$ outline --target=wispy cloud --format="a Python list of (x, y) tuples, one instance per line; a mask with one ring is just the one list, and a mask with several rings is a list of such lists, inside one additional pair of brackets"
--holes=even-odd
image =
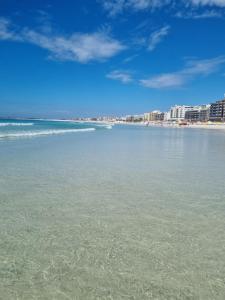
[(114, 16), (124, 11), (125, 10), (130, 9), (134, 11), (143, 11), (147, 9), (155, 9), (168, 4), (170, 3), (170, 0), (100, 0), (105, 10), (108, 11), (109, 15)]
[(111, 37), (107, 31), (102, 31), (91, 33), (75, 33), (69, 36), (63, 35), (56, 35), (50, 32), (43, 33), (27, 28), (20, 28), (19, 30), (15, 30), (9, 20), (2, 18), (0, 20), (0, 40), (5, 40), (21, 42), (33, 44), (49, 51), (51, 57), (55, 59), (75, 61), (82, 63), (86, 63), (92, 61), (103, 61), (114, 56), (126, 48), (121, 42)]
[(212, 6), (225, 7), (225, 0), (189, 0), (192, 4), (197, 5), (198, 5), (205, 6), (203, 5)]
[(180, 87), (184, 85), (198, 76), (205, 76), (209, 75), (218, 71), (221, 65), (225, 63), (225, 57), (216, 57), (216, 58), (204, 60), (194, 60), (188, 61), (183, 69), (177, 72), (161, 74), (147, 79), (140, 80), (141, 85), (146, 87), (155, 89), (172, 88)]
[(120, 81), (125, 84), (129, 83), (133, 81), (133, 79), (131, 75), (128, 71), (116, 70), (113, 71), (106, 75), (107, 78)]
[(133, 55), (132, 55), (128, 57), (123, 60), (123, 63), (128, 63), (132, 61), (139, 56), (139, 54), (135, 54)]
[(11, 21), (3, 17), (0, 17), (0, 40), (7, 40), (20, 41), (22, 40), (19, 34), (18, 34), (16, 29), (15, 26), (12, 26)]
[(153, 51), (159, 43), (161, 43), (162, 40), (168, 35), (170, 28), (170, 26), (165, 26), (161, 28), (160, 29), (153, 32), (150, 36), (148, 49), (149, 51)]
[(127, 1), (130, 6), (137, 10), (149, 9), (156, 8), (163, 6), (169, 3), (171, 1), (169, 0), (131, 0)]
[(52, 31), (52, 18), (50, 14), (45, 11), (41, 10), (37, 10), (36, 12), (35, 21), (37, 22), (38, 26), (38, 27), (42, 32), (47, 33), (51, 33)]
[(174, 15), (186, 16), (186, 18), (190, 18), (191, 14), (195, 19), (201, 18), (212, 17), (221, 17), (221, 12), (212, 11), (200, 12), (201, 13), (195, 12), (191, 12), (187, 11), (191, 8), (195, 9), (207, 7), (214, 7), (218, 9), (225, 7), (225, 0), (183, 0), (179, 1), (171, 0), (97, 0), (102, 4), (103, 8), (107, 11), (110, 16), (115, 16), (129, 10), (134, 12), (147, 11), (147, 10), (154, 11), (157, 9), (162, 8), (167, 6), (171, 11), (178, 11)]
[(175, 15), (175, 17), (179, 18), (188, 19), (198, 19), (215, 18), (219, 18), (223, 17), (223, 15), (221, 11), (217, 11), (213, 9), (214, 10), (207, 10), (203, 12), (199, 12), (201, 13), (195, 11), (187, 12), (177, 12)]
[(125, 2), (125, 0), (100, 0), (101, 3), (104, 9), (108, 12), (110, 16), (114, 16), (122, 12), (124, 8)]

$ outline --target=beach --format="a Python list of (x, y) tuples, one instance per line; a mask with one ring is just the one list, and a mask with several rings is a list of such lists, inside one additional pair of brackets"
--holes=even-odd
[(124, 125), (128, 125), (153, 127), (175, 128), (184, 128), (203, 129), (212, 129), (225, 130), (225, 123), (193, 123), (182, 125), (178, 124), (180, 123), (162, 122), (141, 122), (137, 123), (131, 122), (116, 122), (113, 124)]
[[(114, 125), (112, 129), (102, 128), (86, 132), (82, 131), (24, 137), (0, 138), (0, 163), (2, 172), (0, 178), (0, 242), (0, 277), (0, 299), (18, 299), (23, 300), (40, 299), (170, 299), (225, 299), (224, 275), (225, 271), (224, 237), (225, 215), (224, 182), (225, 158), (225, 132), (221, 130), (209, 130), (177, 128), (169, 128)], [(28, 124), (25, 130), (30, 131)]]

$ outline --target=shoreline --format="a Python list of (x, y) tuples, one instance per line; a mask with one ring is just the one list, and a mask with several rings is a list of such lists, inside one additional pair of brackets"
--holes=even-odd
[[(86, 123), (100, 125), (110, 126), (119, 125), (131, 126), (150, 127), (171, 128), (182, 128), (203, 129), (224, 130), (225, 130), (225, 123), (201, 123), (181, 124), (177, 123), (161, 122), (134, 122), (112, 121), (104, 121), (98, 120), (94, 121), (90, 120), (85, 120), (63, 119), (46, 119), (25, 118), (21, 119), (11, 119), (13, 120), (17, 120), (32, 121), (30, 120), (39, 121), (46, 121), (61, 122), (82, 123)], [(6, 120), (4, 119), (0, 119), (1, 120)]]
[[(203, 129), (223, 130), (225, 130), (225, 123), (220, 124), (216, 123), (217, 124), (212, 123), (206, 124), (192, 124), (182, 125), (170, 123), (154, 123), (136, 122), (138, 123), (130, 122), (124, 122), (116, 121), (112, 122), (98, 121), (82, 121), (79, 123), (91, 123), (95, 124), (114, 125), (136, 126), (147, 127), (151, 127), (170, 128), (184, 128)], [(80, 122), (78, 121), (73, 121), (76, 122)]]

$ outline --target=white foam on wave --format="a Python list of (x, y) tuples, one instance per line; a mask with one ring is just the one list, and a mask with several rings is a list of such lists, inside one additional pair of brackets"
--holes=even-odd
[(112, 126), (114, 125), (108, 124), (94, 124), (98, 127), (102, 127), (108, 129), (112, 129)]
[(16, 126), (32, 126), (35, 124), (33, 123), (17, 123), (13, 122), (15, 123), (11, 122), (10, 123), (2, 122), (4, 123), (0, 123), (0, 127)]
[(95, 131), (95, 128), (82, 128), (78, 129), (74, 129), (58, 130), (52, 130), (34, 131), (20, 132), (14, 133), (10, 133), (0, 134), (0, 138), (9, 138), (26, 137), (40, 136), (47, 135), (53, 135), (69, 133), (82, 132), (86, 132)]
[(66, 123), (71, 122), (75, 122), (75, 121), (68, 119), (43, 119), (39, 118), (37, 119), (33, 119), (37, 121), (50, 122), (68, 122)]

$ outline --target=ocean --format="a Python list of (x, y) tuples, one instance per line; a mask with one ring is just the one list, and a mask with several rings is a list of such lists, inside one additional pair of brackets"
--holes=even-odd
[(216, 130), (181, 128), (165, 128), (115, 125), (115, 126), (81, 123), (35, 120), (0, 120), (0, 127), (0, 273), (0, 299), (8, 300), (57, 299), (142, 299), (225, 299), (225, 184), (225, 130)]
[(6, 119), (4, 120), (0, 120), (0, 139), (4, 139), (26, 137), (30, 137), (48, 135), (64, 134), (69, 133), (81, 132), (94, 131), (98, 129), (103, 128), (111, 129), (113, 126), (106, 124), (102, 124), (102, 125), (94, 123), (80, 123), (72, 121), (54, 120), (16, 120)]

